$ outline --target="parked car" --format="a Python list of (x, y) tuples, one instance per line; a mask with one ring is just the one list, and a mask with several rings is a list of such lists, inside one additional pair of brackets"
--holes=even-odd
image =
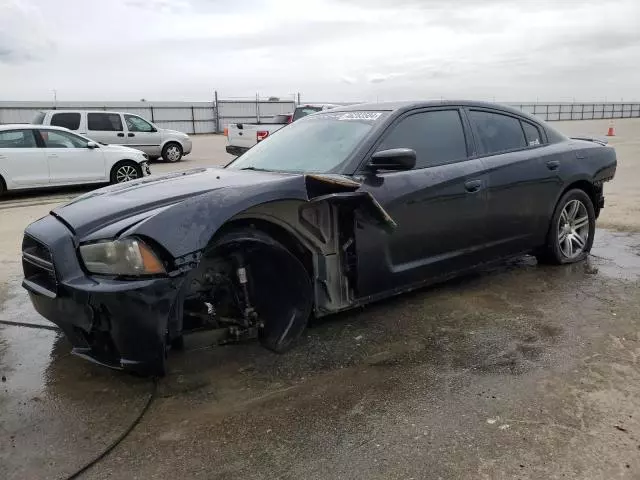
[(292, 121), (298, 120), (310, 114), (328, 110), (339, 107), (339, 105), (333, 104), (307, 104), (298, 106), (295, 110), (293, 114)]
[(246, 152), (257, 143), (263, 140), (288, 124), (292, 122), (292, 114), (281, 114), (273, 117), (270, 121), (254, 123), (243, 123), (231, 124), (226, 127), (224, 132), (228, 142), (226, 149), (227, 153), (238, 156)]
[(78, 184), (103, 183), (119, 183), (139, 178), (149, 174), (148, 156), (141, 151), (123, 146), (109, 145), (101, 145), (85, 137), (78, 135), (60, 127), (48, 127), (32, 125), (0, 125), (0, 195), (8, 190), (17, 190)]
[(140, 116), (129, 113), (98, 111), (49, 110), (38, 113), (32, 123), (39, 125), (61, 126), (86, 136), (99, 143), (115, 145), (123, 145), (140, 150), (146, 153), (152, 161), (161, 157), (168, 162), (178, 162), (184, 156), (189, 154), (192, 149), (192, 142), (187, 134), (177, 131), (160, 128)]
[(60, 327), (74, 346), (74, 353), (104, 365), (151, 374), (165, 373), (167, 348), (181, 344), (184, 333), (205, 328), (226, 329), (228, 341), (257, 337), (264, 346), (277, 352), (289, 350), (304, 329), (311, 314), (322, 317), (449, 278), (483, 265), (531, 251), (542, 261), (565, 265), (585, 259), (593, 244), (596, 219), (604, 205), (603, 184), (614, 177), (617, 163), (615, 149), (600, 142), (570, 139), (534, 117), (511, 108), (486, 102), (436, 102), (358, 104), (308, 116), (275, 133), (224, 168), (198, 169), (102, 189), (80, 197), (27, 227), (23, 243), (24, 284), (37, 311)]

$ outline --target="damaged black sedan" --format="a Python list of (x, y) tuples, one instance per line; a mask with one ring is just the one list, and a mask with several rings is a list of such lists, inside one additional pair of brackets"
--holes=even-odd
[(76, 354), (107, 366), (147, 374), (165, 374), (167, 350), (181, 345), (184, 333), (208, 329), (222, 329), (228, 342), (255, 337), (269, 349), (283, 353), (295, 343), (312, 315), (321, 317), (428, 284), (503, 258), (530, 252), (547, 261), (560, 264), (584, 260), (593, 243), (596, 218), (604, 205), (603, 183), (613, 178), (617, 163), (614, 149), (595, 139), (570, 139), (533, 117), (507, 107), (477, 102), (425, 102), (417, 103), (355, 105), (311, 115), (284, 128), (221, 169), (196, 169), (95, 190), (59, 208), (26, 228), (23, 244), (24, 283), (36, 310), (63, 329)]

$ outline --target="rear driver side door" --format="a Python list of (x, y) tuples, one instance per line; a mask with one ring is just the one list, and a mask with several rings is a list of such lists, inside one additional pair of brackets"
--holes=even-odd
[(369, 296), (456, 272), (482, 261), (486, 234), (485, 226), (487, 207), (486, 189), (488, 177), (484, 163), (476, 158), (472, 158), (473, 150), (468, 125), (461, 111), (455, 108), (425, 110), (407, 114), (395, 122), (385, 133), (374, 151), (379, 151), (396, 148), (411, 148), (417, 152), (417, 164), (413, 170), (396, 172), (389, 171), (363, 172), (363, 189), (367, 189), (397, 223), (397, 228), (390, 236), (368, 225), (361, 225), (356, 234), (358, 254), (358, 293), (362, 296)]

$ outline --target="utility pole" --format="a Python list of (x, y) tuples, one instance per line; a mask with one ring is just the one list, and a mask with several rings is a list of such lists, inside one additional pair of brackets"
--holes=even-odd
[(54, 89), (51, 91), (53, 92), (54, 104), (54, 109), (57, 109), (57, 91), (58, 90)]

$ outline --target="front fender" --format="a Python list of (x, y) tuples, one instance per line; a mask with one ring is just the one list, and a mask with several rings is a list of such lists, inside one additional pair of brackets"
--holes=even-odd
[[(334, 175), (290, 175), (276, 182), (271, 181), (244, 188), (231, 187), (218, 189), (177, 203), (138, 223), (122, 233), (122, 236), (136, 235), (149, 237), (155, 240), (175, 258), (181, 257), (203, 250), (216, 233), (228, 220), (253, 207), (271, 202), (292, 200), (306, 202), (335, 194), (353, 192), (359, 188), (360, 184), (348, 178)], [(372, 196), (363, 193), (357, 195), (359, 206), (373, 222), (379, 222), (381, 218), (392, 221)], [(372, 215), (371, 210), (380, 211), (380, 215)]]

